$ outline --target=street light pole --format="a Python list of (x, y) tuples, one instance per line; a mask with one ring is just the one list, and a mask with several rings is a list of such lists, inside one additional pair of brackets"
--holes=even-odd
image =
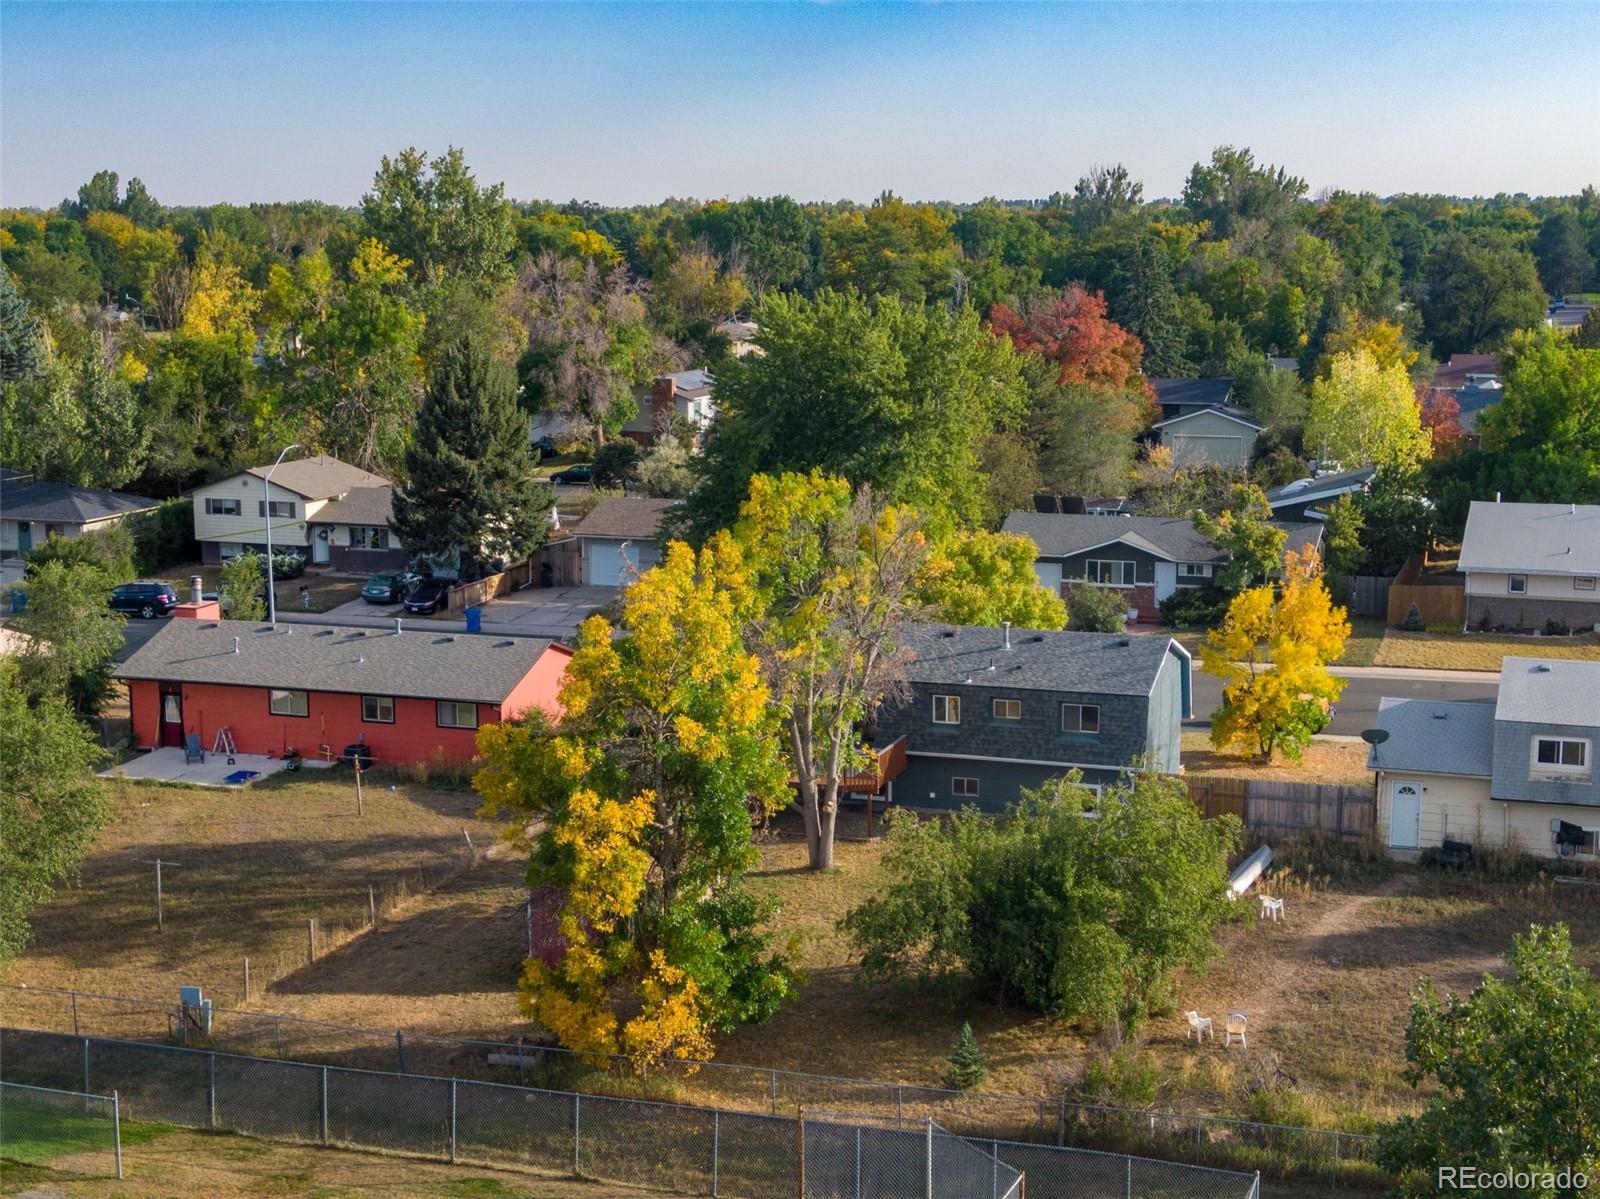
[(272, 475), (290, 451), (302, 447), (297, 443), (291, 443), (282, 450), (273, 465), (266, 473), (263, 479), (263, 511), (266, 540), (266, 582), (268, 595), (269, 617), (269, 624), (275, 627), (276, 621), (276, 612), (271, 533), (271, 524), (272, 520), (270, 494), (270, 482)]

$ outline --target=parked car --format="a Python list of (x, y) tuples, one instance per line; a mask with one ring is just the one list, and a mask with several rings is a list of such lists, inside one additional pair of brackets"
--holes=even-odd
[(588, 485), (594, 483), (594, 468), (592, 464), (576, 464), (553, 474), (551, 478), (552, 483), (567, 485)]
[(430, 614), (447, 605), (450, 581), (442, 578), (426, 578), (421, 581), (404, 600), (404, 607), (409, 613)]
[(539, 438), (530, 443), (536, 461), (541, 461), (545, 458), (555, 456), (557, 451), (552, 439), (546, 435)]
[(175, 589), (170, 583), (147, 581), (140, 581), (116, 586), (111, 593), (109, 605), (113, 610), (138, 615), (146, 619), (160, 616), (169, 616), (180, 601)]
[(391, 604), (403, 601), (421, 580), (420, 576), (408, 571), (380, 573), (372, 576), (363, 587), (361, 593), (362, 598), (370, 603), (381, 604)]

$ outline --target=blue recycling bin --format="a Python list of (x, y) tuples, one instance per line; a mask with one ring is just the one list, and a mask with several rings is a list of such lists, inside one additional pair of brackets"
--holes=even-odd
[(467, 632), (476, 634), (482, 632), (482, 613), (483, 609), (479, 606), (469, 606), (465, 611)]
[(11, 611), (13, 614), (25, 612), (27, 603), (27, 592), (17, 587), (11, 593)]

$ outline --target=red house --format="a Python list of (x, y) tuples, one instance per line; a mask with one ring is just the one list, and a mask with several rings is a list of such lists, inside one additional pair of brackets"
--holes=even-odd
[(349, 744), (364, 741), (378, 765), (430, 760), (467, 761), (476, 756), (475, 735), (479, 726), (513, 718), (533, 707), (557, 714), (559, 686), (573, 651), (550, 641), (434, 631), (425, 627), (378, 629), (296, 623), (268, 624), (215, 619), (216, 603), (200, 601), (179, 606), (174, 618), (114, 671), (128, 683), (135, 744), (140, 747), (181, 746), (192, 733), (209, 751), (220, 728), (227, 728), (239, 753), (282, 755), (292, 748), (307, 758), (342, 753)]

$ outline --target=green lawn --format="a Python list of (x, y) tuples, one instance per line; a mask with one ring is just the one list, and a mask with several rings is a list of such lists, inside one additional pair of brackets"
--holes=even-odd
[[(115, 1131), (110, 1103), (91, 1100), (88, 1111), (75, 1106), (80, 1102), (58, 1093), (40, 1093), (8, 1086), (0, 1099), (0, 1158), (13, 1162), (40, 1165), (62, 1164), (82, 1173), (114, 1170)], [(122, 1125), (122, 1142), (124, 1146), (146, 1143), (166, 1130), (163, 1125)], [(95, 1159), (104, 1154), (103, 1162)]]
[(1335, 664), (1345, 666), (1372, 666), (1385, 638), (1385, 624), (1382, 618), (1351, 616), (1352, 633), (1346, 644), (1345, 650)]

